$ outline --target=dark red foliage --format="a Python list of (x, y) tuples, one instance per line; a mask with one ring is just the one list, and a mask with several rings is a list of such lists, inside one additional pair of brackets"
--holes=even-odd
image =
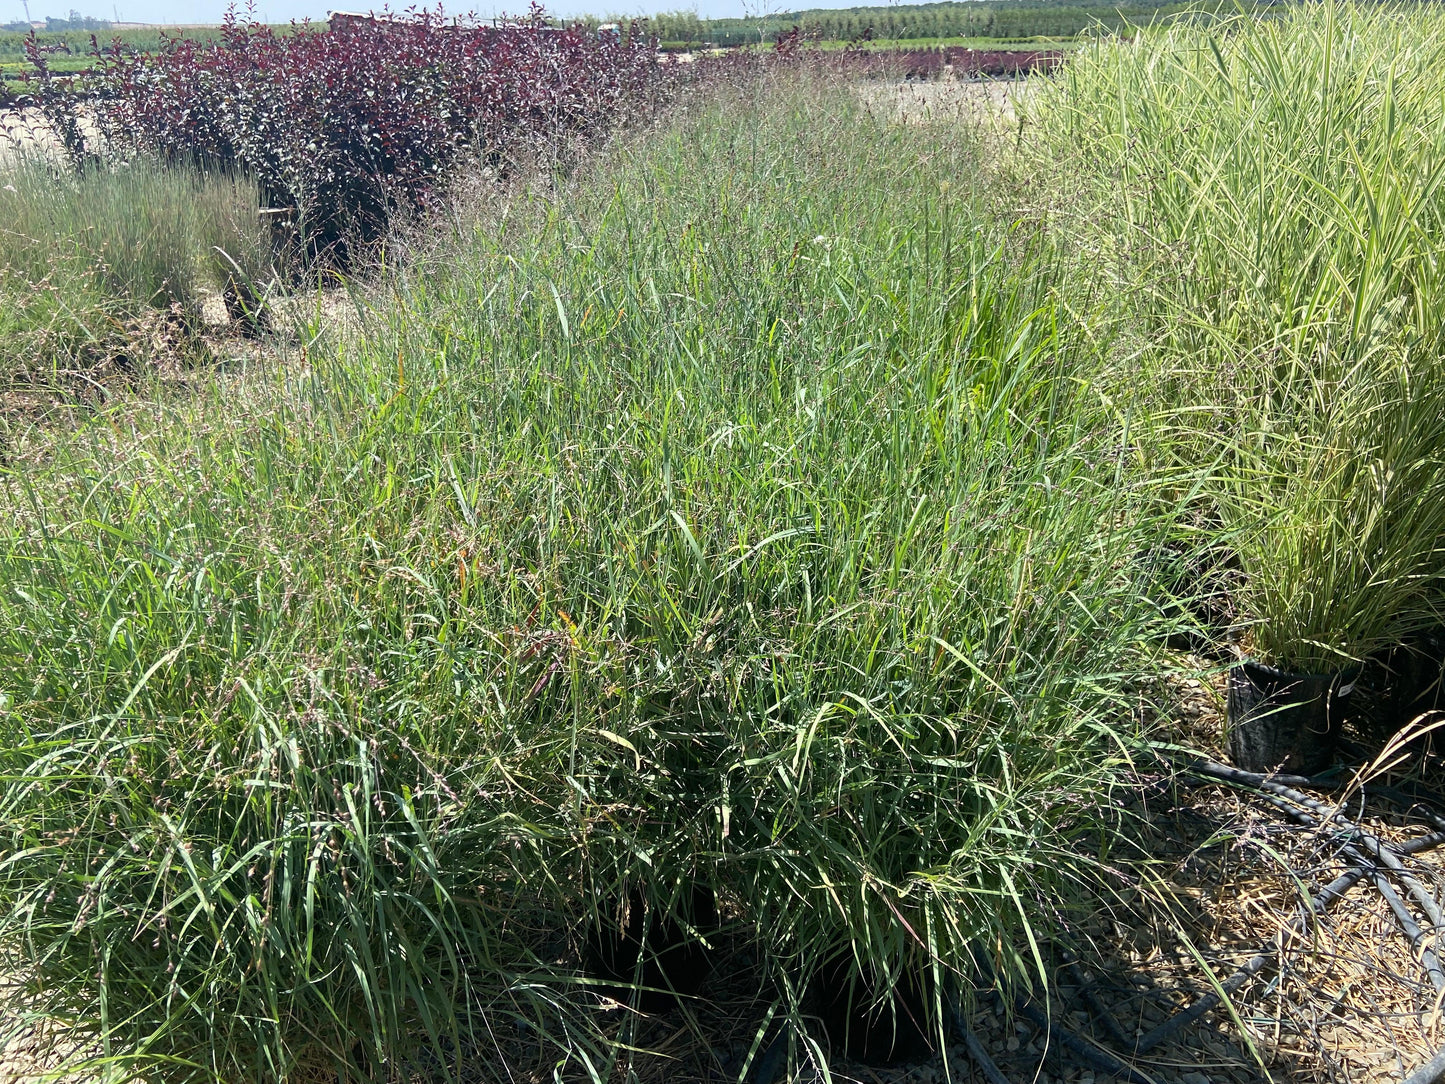
[[(286, 34), (229, 16), (217, 38), (169, 38), (157, 52), (130, 55), (116, 45), (99, 51), (100, 63), (81, 84), (109, 151), (143, 150), (244, 169), (257, 177), (273, 204), (295, 208), (310, 254), (345, 260), (349, 243), (379, 237), (396, 211), (420, 211), (433, 201), (457, 166), (472, 155), (500, 171), (568, 144), (593, 140), (617, 121), (647, 108), (661, 65), (650, 42), (546, 27), (535, 5), (529, 19), (511, 26), (462, 26), (430, 11), (414, 9), (402, 17), (340, 19), (326, 32), (303, 25)], [(55, 84), (40, 61), (35, 102), (45, 108), (44, 87)]]
[(1063, 54), (1056, 50), (1022, 51), (979, 50), (951, 47), (945, 50), (946, 62), (953, 67), (955, 74), (1002, 76), (1050, 71), (1062, 62)]
[[(76, 161), (86, 155), (86, 140), (78, 112), (74, 109), (70, 87), (71, 79), (53, 77), (49, 69), (48, 56), (50, 52), (38, 43), (36, 32), (32, 29), (25, 40), (25, 53), (33, 71), (26, 76), (34, 91), (16, 101), (15, 105), (37, 107), (47, 119), (68, 156)], [(10, 104), (7, 94), (5, 104)]]
[(950, 68), (955, 76), (1014, 76), (1050, 71), (1061, 62), (1063, 54), (1055, 50), (1027, 51), (1005, 50), (977, 50), (959, 47), (927, 49), (850, 50), (852, 68), (861, 73), (880, 75), (901, 75), (907, 78), (933, 78)]
[(949, 74), (961, 78), (984, 77), (1012, 77), (1051, 72), (1063, 59), (1063, 53), (1056, 50), (976, 50), (959, 47), (868, 49), (858, 43), (839, 51), (821, 50), (810, 46), (796, 29), (778, 37), (775, 50), (769, 54), (754, 50), (731, 50), (722, 56), (703, 57), (688, 67), (687, 77), (693, 82), (726, 82), (780, 68), (808, 69), (831, 78), (886, 78), (931, 79)]

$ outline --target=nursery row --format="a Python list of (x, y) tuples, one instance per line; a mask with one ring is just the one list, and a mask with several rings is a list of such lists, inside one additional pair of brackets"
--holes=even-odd
[(1445, 44), (1437, 14), (1431, 8), (1324, 6), (1315, 13), (1241, 25), (1220, 40), (1179, 29), (1139, 50), (1086, 49), (1040, 99), (1049, 146), (1090, 163), (1092, 192), (1109, 213), (1070, 224), (1127, 288), (1129, 320), (1143, 341), (1133, 399), (1160, 430), (1158, 471), (1186, 463), (1209, 468), (1206, 487), (1190, 496), (1199, 564), (1188, 575), (1229, 582), (1231, 634), (1256, 667), (1233, 675), (1230, 706), (1260, 717), (1231, 735), (1231, 748), (1252, 768), (1313, 769), (1328, 761), (1342, 706), (1362, 662), (1382, 651), (1415, 647), (1440, 624), (1445, 558), (1445, 367), (1442, 363), (1440, 232), (1445, 212), (1438, 163), (1445, 148), (1439, 100)]
[(27, 98), (59, 136), (72, 162), (129, 160), (138, 155), (191, 160), (203, 168), (243, 172), (255, 178), (269, 207), (289, 210), (298, 246), (314, 260), (345, 264), (356, 258), (352, 248), (382, 239), (396, 217), (425, 212), (462, 165), (483, 165), (499, 173), (520, 167), (561, 166), (622, 120), (638, 120), (650, 110), (661, 71), (650, 42), (589, 34), (578, 27), (550, 32), (537, 8), (529, 22), (510, 28), (461, 28), (424, 9), (402, 19), (346, 19), (325, 32), (290, 33), (238, 19), (233, 10), (214, 35), (169, 38), (154, 52), (133, 52), (117, 44), (99, 51), (94, 68), (81, 75), (58, 75), (34, 49)]
[(0, 481), (0, 940), (26, 981), (22, 1006), (77, 1058), (158, 1079), (622, 1077), (645, 1062), (644, 1017), (604, 1011), (598, 992), (665, 1013), (680, 994), (703, 999), (741, 970), (759, 993), (734, 1079), (768, 1056), (797, 1076), (841, 1053), (880, 1061), (941, 1037), (953, 1007), (988, 986), (1038, 983), (1082, 917), (1151, 889), (1123, 788), (1169, 730), (1171, 642), (1274, 673), (1318, 678), (1320, 720), (1257, 712), (1257, 686), (1237, 679), (1231, 748), (1264, 767), (1321, 767), (1356, 667), (1423, 642), (1445, 609), (1445, 378), (1439, 363), (1445, 18), (1432, 10), (1321, 4), (1264, 24), (1248, 19), (1084, 47), (1025, 100), (1017, 137), (945, 117), (895, 125), (830, 66), (751, 60), (563, 171), (473, 178), (391, 233), (383, 278), (356, 294), (361, 330), (298, 329), (304, 361), (204, 382), (188, 397), (126, 397), (75, 429), (13, 433)]
[(861, 75), (889, 75), (912, 79), (937, 77), (947, 72), (960, 77), (984, 76), (997, 77), (1014, 77), (1049, 72), (1061, 62), (1064, 53), (1057, 50), (987, 50), (950, 46), (937, 48), (855, 51), (849, 55), (850, 69)]
[[(1209, 11), (1235, 12), (1240, 8), (1211, 1), (1187, 3), (1170, 0), (1133, 0), (1127, 3), (1100, 4), (1091, 0), (970, 0), (966, 2), (949, 2), (784, 11), (751, 17), (706, 19), (687, 11), (658, 14), (641, 24), (645, 32), (667, 42), (728, 47), (770, 42), (798, 28), (809, 41), (854, 41), (871, 39), (903, 42), (960, 37), (1027, 41), (1036, 38), (1066, 38), (1103, 29), (1112, 33)], [(1245, 5), (1250, 11), (1284, 10), (1284, 0)]]
[(270, 234), (257, 214), (262, 203), (256, 184), (249, 177), (224, 171), (201, 171), (187, 163), (165, 166), (142, 158), (118, 170), (94, 162), (72, 171), (39, 157), (24, 157), (0, 169), (0, 389), (18, 386), (96, 390), (120, 371), (145, 372), (165, 353), (192, 354), (206, 304), (218, 305), (241, 326), (255, 328), (263, 317), (253, 285), (261, 288), (270, 279), (273, 256)]

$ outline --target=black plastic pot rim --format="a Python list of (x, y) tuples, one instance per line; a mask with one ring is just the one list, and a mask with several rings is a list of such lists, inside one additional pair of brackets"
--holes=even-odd
[(1284, 670), (1246, 657), (1238, 660), (1237, 668), (1249, 668), (1272, 678), (1299, 680), (1326, 680), (1340, 678), (1352, 683), (1361, 673), (1363, 664), (1358, 662), (1338, 670), (1321, 673), (1303, 673), (1296, 671)]
[(1298, 671), (1283, 671), (1277, 666), (1271, 666), (1267, 663), (1245, 658), (1235, 663), (1235, 669), (1250, 669), (1270, 678), (1276, 678), (1285, 681), (1341, 681), (1336, 694), (1346, 698), (1354, 688), (1354, 685), (1364, 668), (1364, 662), (1354, 662), (1336, 671), (1330, 671), (1325, 674), (1302, 674)]

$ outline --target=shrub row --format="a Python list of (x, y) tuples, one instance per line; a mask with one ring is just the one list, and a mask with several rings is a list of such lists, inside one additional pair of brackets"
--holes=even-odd
[[(506, 27), (463, 27), (424, 10), (404, 19), (370, 18), (341, 21), (327, 32), (279, 33), (265, 24), (243, 22), (232, 12), (214, 38), (168, 38), (157, 52), (133, 54), (116, 43), (98, 51), (96, 69), (82, 77), (62, 78), (51, 73), (44, 57), (33, 51), (32, 97), (76, 158), (149, 152), (254, 174), (272, 206), (294, 208), (308, 252), (346, 261), (353, 241), (379, 238), (394, 214), (425, 210), (458, 166), (474, 154), (497, 171), (523, 161), (554, 161), (563, 148), (590, 141), (621, 117), (645, 110), (661, 67), (648, 43), (547, 28), (537, 7), (526, 22)], [(80, 94), (95, 127), (81, 125)]]
[(1064, 55), (1058, 50), (1023, 51), (1013, 50), (980, 50), (950, 47), (942, 49), (915, 49), (856, 51), (854, 63), (870, 74), (893, 72), (912, 78), (925, 78), (941, 75), (950, 67), (955, 75), (976, 76), (1013, 76), (1050, 71), (1062, 61)]
[[(30, 94), (75, 161), (147, 154), (252, 174), (270, 205), (292, 211), (307, 256), (346, 264), (355, 244), (381, 238), (396, 215), (426, 211), (462, 163), (475, 160), (502, 173), (522, 163), (556, 166), (618, 123), (646, 114), (681, 79), (683, 69), (660, 60), (653, 43), (638, 33), (597, 35), (580, 26), (551, 28), (535, 5), (526, 21), (504, 26), (463, 26), (424, 10), (404, 18), (347, 18), (322, 31), (296, 26), (285, 32), (231, 15), (212, 37), (166, 37), (157, 51), (138, 54), (118, 40), (95, 49), (96, 67), (82, 75), (59, 75), (32, 39)], [(1055, 51), (1016, 52), (951, 49), (850, 52), (829, 60), (853, 75), (927, 77), (951, 69), (972, 75), (1013, 75), (1052, 68), (1062, 57)], [(712, 77), (737, 67), (737, 57), (687, 67), (690, 80)], [(797, 34), (779, 42), (779, 53), (797, 55)]]
[(1116, 292), (1151, 342), (1146, 367), (1132, 383), (1180, 458), (1221, 464), (1206, 488), (1215, 530), (1224, 534), (1243, 574), (1238, 601), (1245, 651), (1267, 664), (1307, 674), (1334, 671), (1437, 625), (1444, 611), (1445, 447), (1441, 245), (1445, 214), (1437, 167), (1445, 150), (1439, 107), (1445, 88), (1445, 24), (1426, 7), (1331, 4), (1257, 22), (1239, 16), (1216, 39), (1185, 25), (1147, 36), (1132, 51), (1103, 43), (1079, 50), (1058, 80), (1034, 100), (1044, 158), (1065, 163), (1090, 186), (1102, 237), (1090, 237), (1085, 251), (1136, 283)]

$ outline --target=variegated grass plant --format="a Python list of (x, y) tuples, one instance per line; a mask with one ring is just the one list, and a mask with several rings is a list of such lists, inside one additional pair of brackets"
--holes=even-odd
[(1071, 183), (1089, 190), (1093, 221), (1070, 224), (1118, 286), (1118, 315), (1139, 330), (1135, 358), (1119, 368), (1122, 393), (1155, 419), (1177, 462), (1214, 466), (1209, 503), (1247, 573), (1239, 602), (1249, 625), (1246, 648), (1264, 661), (1296, 670), (1339, 669), (1435, 620), (1445, 519), (1445, 384), (1441, 372), (1441, 229), (1445, 216), (1445, 20), (1430, 5), (1362, 5), (1328, 2), (1261, 21), (1241, 16), (1205, 28), (1183, 25), (1085, 49), (1033, 103), (1041, 145), (1072, 164)]

